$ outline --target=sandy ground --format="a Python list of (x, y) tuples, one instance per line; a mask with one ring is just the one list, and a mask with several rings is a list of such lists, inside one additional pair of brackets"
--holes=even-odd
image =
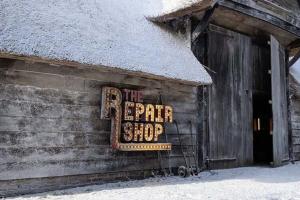
[(300, 162), (293, 165), (292, 164), (278, 168), (258, 167), (252, 167), (213, 171), (213, 173), (205, 172), (196, 177), (183, 178), (177, 177), (160, 177), (137, 181), (132, 181), (100, 185), (96, 185), (65, 190), (51, 192), (19, 197), (9, 199), (22, 200), (36, 200), (40, 199), (47, 200), (72, 199), (77, 200), (115, 200), (119, 199), (142, 200), (178, 200), (197, 199), (201, 200), (212, 199), (228, 199), (232, 200), (241, 199), (295, 199), (300, 199)]

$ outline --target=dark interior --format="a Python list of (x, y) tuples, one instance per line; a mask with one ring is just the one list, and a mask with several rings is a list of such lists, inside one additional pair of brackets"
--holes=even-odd
[(272, 113), (271, 106), (268, 101), (269, 101), (269, 99), (267, 95), (261, 94), (254, 94), (253, 97), (253, 143), (254, 163), (257, 164), (269, 164), (272, 162), (273, 158), (273, 150), (272, 152), (273, 147), (272, 136), (271, 132), (272, 128)]
[(271, 66), (270, 59), (265, 59), (270, 57), (270, 48), (267, 41), (254, 41), (254, 72), (253, 95), (253, 149), (254, 163), (261, 165), (270, 164), (273, 160), (273, 152), (272, 123), (272, 114), (271, 91)]

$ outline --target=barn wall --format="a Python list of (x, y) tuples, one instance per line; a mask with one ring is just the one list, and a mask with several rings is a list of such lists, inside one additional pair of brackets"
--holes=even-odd
[(299, 27), (299, 22), (295, 21), (300, 14), (299, 9), (299, 2), (296, 0), (266, 0), (268, 1), (262, 0), (229, 0), (231, 1), (252, 7), (259, 11), (262, 11), (280, 18), (287, 22), (290, 22), (295, 25)]
[(209, 144), (210, 142), (209, 152), (210, 166), (213, 168), (224, 168), (242, 166), (251, 164), (253, 159), (253, 146), (252, 142), (253, 138), (252, 121), (252, 71), (251, 38), (241, 34), (227, 30), (221, 27), (211, 26), (208, 35), (208, 50), (207, 54), (208, 60), (208, 67), (215, 72), (211, 74), (214, 83), (209, 91)]
[[(192, 151), (194, 145), (201, 140), (199, 133), (201, 126), (201, 121), (197, 120), (199, 116), (198, 91), (197, 87), (171, 82), (148, 79), (89, 68), (60, 66), (7, 59), (0, 59), (0, 189), (0, 196), (42, 191), (80, 185), (124, 179), (131, 177), (136, 178), (150, 175), (150, 171), (154, 169), (177, 167), (185, 163), (179, 145), (178, 135), (174, 124), (165, 124), (168, 141), (173, 143), (173, 148), (170, 154), (161, 151), (161, 155), (156, 152), (117, 152), (112, 150), (109, 143), (110, 133), (110, 121), (100, 119), (101, 87), (109, 85), (122, 88), (139, 89), (143, 90), (145, 97), (145, 102), (158, 103), (160, 95), (163, 104), (173, 106), (174, 112), (174, 118), (178, 123), (187, 157), (193, 162)], [(162, 134), (161, 138), (163, 142), (165, 138)]]
[(292, 159), (295, 160), (300, 160), (300, 95), (299, 90), (300, 92), (300, 86), (292, 76), (291, 75), (289, 79), (290, 81), (290, 97), (291, 95), (290, 102), (290, 110), (291, 118), (292, 136)]
[[(203, 34), (193, 43), (192, 48), (193, 52), (199, 61), (209, 67), (209, 72), (213, 80), (213, 84), (207, 88), (203, 99), (205, 103), (201, 108), (205, 114), (203, 121), (204, 125), (203, 134), (204, 138), (203, 151), (203, 156), (206, 160), (207, 168), (227, 168), (247, 165), (252, 162), (252, 132), (250, 119), (252, 111), (251, 103), (252, 87), (256, 82), (250, 79), (252, 73), (255, 73), (255, 70), (251, 71), (251, 60), (249, 60), (251, 53), (250, 49), (251, 39), (246, 36), (215, 25), (210, 25), (207, 33)], [(250, 123), (245, 123), (247, 121)]]
[(253, 69), (253, 51), (251, 38), (245, 35), (220, 27), (211, 24), (207, 33), (202, 35), (192, 46), (193, 51), (196, 57), (209, 68), (209, 72), (213, 80), (213, 84), (208, 89), (206, 93), (206, 103), (202, 108), (208, 117), (203, 119), (204, 127), (203, 131), (204, 139), (203, 157), (207, 159), (207, 166), (210, 168), (226, 168), (242, 166), (246, 166), (253, 163), (253, 141), (252, 118), (252, 91), (255, 83), (252, 79), (252, 73), (255, 73)]

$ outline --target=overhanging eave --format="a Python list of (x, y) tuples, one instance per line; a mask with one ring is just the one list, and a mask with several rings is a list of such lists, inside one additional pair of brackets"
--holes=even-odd
[(172, 20), (178, 18), (183, 17), (187, 15), (191, 15), (191, 14), (200, 12), (212, 7), (218, 1), (216, 0), (178, 0), (176, 1), (181, 2), (179, 6), (174, 3), (173, 7), (171, 6), (167, 9), (162, 9), (161, 13), (160, 13), (156, 16), (148, 16), (147, 18), (152, 21), (159, 22), (164, 22)]

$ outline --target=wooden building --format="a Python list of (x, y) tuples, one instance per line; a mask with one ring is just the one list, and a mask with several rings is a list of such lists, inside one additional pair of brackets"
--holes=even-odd
[(300, 118), (299, 120), (300, 113), (300, 109), (299, 105), (300, 101), (299, 97), (300, 95), (300, 82), (299, 75), (300, 67), (299, 62), (300, 60), (299, 60), (293, 64), (290, 69), (290, 78), (289, 76), (290, 84), (290, 101), (291, 121), (291, 144), (290, 148), (292, 148), (292, 154), (293, 152), (291, 159), (295, 161), (299, 161), (300, 159), (300, 136), (299, 129)]
[[(201, 169), (234, 167), (265, 163), (278, 166), (296, 158), (296, 147), (292, 148), (292, 124), (290, 118), (288, 79), (288, 57), (297, 54), (300, 34), (299, 5), (296, 0), (287, 1), (197, 0), (152, 0), (134, 1), (130, 0), (76, 1), (54, 1), (40, 2), (29, 0), (23, 1), (1, 1), (0, 45), (0, 196), (6, 196), (37, 192), (103, 182), (147, 177), (161, 171), (166, 173), (175, 172), (180, 165)], [(139, 127), (134, 129), (137, 138), (132, 138), (132, 134), (123, 139), (134, 140), (133, 144), (114, 140), (120, 128), (125, 132), (128, 120), (136, 124), (142, 121)], [(146, 113), (151, 110), (149, 105), (159, 106), (148, 121)], [(135, 105), (134, 114), (126, 111), (126, 105)], [(162, 128), (155, 129), (142, 123), (150, 121), (153, 126), (160, 124)], [(149, 139), (150, 130), (158, 132), (154, 138)], [(172, 119), (166, 112), (166, 105), (172, 110)], [(142, 126), (149, 127), (144, 129), (145, 139), (140, 136)], [(126, 104), (130, 90), (132, 104)], [(121, 125), (120, 110), (125, 124)], [(154, 151), (149, 148), (159, 149), (165, 151)]]
[(111, 181), (148, 177), (164, 167), (168, 170), (183, 165), (185, 161), (179, 145), (179, 139), (175, 123), (164, 123), (164, 131), (158, 138), (160, 143), (167, 142), (172, 144), (172, 151), (119, 151), (112, 148), (110, 139), (112, 129), (110, 120), (100, 118), (103, 98), (102, 93), (104, 87), (135, 90), (143, 93), (143, 100), (145, 104), (167, 105), (173, 108), (173, 117), (177, 124), (181, 142), (187, 153), (187, 159), (193, 160), (194, 166), (199, 160), (192, 156), (191, 149), (196, 146), (199, 133), (198, 90), (197, 86), (211, 84), (211, 78), (193, 54), (190, 48), (187, 35), (161, 27), (146, 19), (145, 16), (160, 12), (163, 8), (159, 6), (160, 0), (134, 1), (105, 0), (101, 1), (28, 1), (1, 1), (0, 44), (1, 53), (0, 70), (0, 196), (23, 194)]
[(184, 21), (191, 30), (191, 41), (193, 51), (198, 60), (209, 68), (209, 72), (213, 80), (213, 84), (204, 91), (206, 98), (206, 103), (203, 108), (206, 114), (203, 120), (203, 141), (202, 145), (203, 161), (209, 168), (221, 168), (245, 166), (256, 164), (264, 164), (279, 166), (292, 160), (299, 159), (299, 151), (297, 139), (297, 123), (295, 116), (289, 114), (297, 112), (290, 107), (289, 82), (289, 57), (299, 58), (298, 50), (300, 33), (299, 18), (300, 12), (299, 1), (269, 0), (246, 1), (238, 0), (224, 0), (212, 1), (197, 1), (173, 12), (153, 17), (152, 20), (166, 23), (178, 29)]

